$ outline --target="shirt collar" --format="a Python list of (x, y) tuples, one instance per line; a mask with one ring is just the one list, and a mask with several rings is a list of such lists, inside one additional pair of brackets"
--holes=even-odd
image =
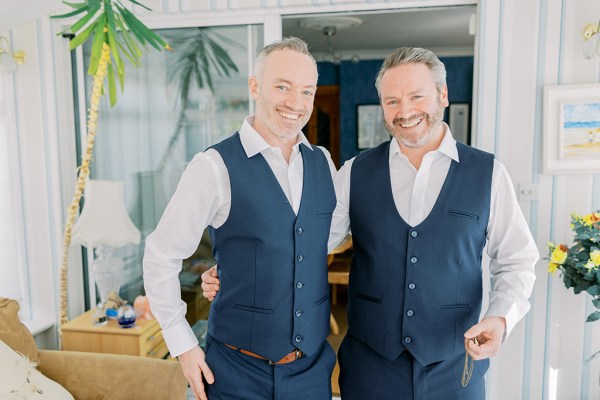
[[(239, 131), (240, 135), (240, 140), (248, 158), (252, 157), (261, 152), (272, 147), (268, 144), (258, 132), (253, 128), (252, 124), (254, 121), (255, 116), (249, 116), (244, 119), (242, 126)], [(308, 149), (313, 150), (304, 133), (300, 131), (298, 135), (298, 139), (296, 143), (293, 147), (293, 152), (299, 152), (299, 144), (304, 144)]]
[[(444, 136), (440, 145), (436, 151), (448, 157), (457, 162), (459, 162), (458, 150), (456, 145), (457, 141), (453, 138), (449, 128), (444, 122), (445, 128), (445, 132)], [(394, 155), (397, 154), (402, 157), (406, 157), (402, 153), (401, 149), (397, 141), (393, 137), (390, 145), (389, 157), (390, 161)]]

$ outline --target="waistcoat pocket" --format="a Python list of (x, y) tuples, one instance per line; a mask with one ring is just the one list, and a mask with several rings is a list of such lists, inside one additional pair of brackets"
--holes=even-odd
[(363, 300), (371, 302), (380, 304), (382, 300), (382, 298), (381, 297), (377, 297), (371, 296), (358, 292), (357, 291), (356, 296), (359, 298)]
[(261, 308), (249, 306), (238, 304), (234, 304), (234, 307), (237, 309), (250, 312), (265, 314), (274, 314), (274, 310), (272, 309)]
[(476, 220), (480, 219), (478, 215), (463, 211), (459, 210), (448, 210), (448, 215), (450, 216), (464, 218)]
[(458, 311), (462, 309), (464, 309), (468, 310), (469, 308), (469, 304), (451, 304), (447, 305), (442, 305), (441, 307), (442, 311)]

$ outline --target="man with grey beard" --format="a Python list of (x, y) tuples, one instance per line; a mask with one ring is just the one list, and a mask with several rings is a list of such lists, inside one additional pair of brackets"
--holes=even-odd
[[(492, 155), (457, 142), (442, 119), (448, 100), (445, 66), (431, 51), (419, 48), (400, 48), (385, 59), (376, 80), (386, 128), (394, 139), (362, 153), (344, 164), (334, 179), (337, 199), (330, 236), (331, 245), (347, 233), (351, 225), (354, 248), (349, 284), (348, 333), (339, 350), (341, 395), (344, 400), (384, 399), (475, 400), (485, 398), (484, 376), (489, 366), (488, 358), (497, 354), (503, 341), (527, 311), (535, 277), (534, 267), (539, 254), (516, 199), (511, 181), (504, 166)], [(479, 321), (482, 304), (482, 274), (481, 257), (486, 242), (492, 279), (489, 307)], [(475, 361), (473, 369), (465, 359), (465, 352)]]

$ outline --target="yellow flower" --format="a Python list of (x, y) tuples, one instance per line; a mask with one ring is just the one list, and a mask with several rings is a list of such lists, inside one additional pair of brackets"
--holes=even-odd
[(583, 216), (582, 220), (586, 226), (590, 226), (594, 224), (595, 223), (600, 221), (600, 213), (597, 213), (596, 212)]
[(563, 264), (567, 257), (568, 247), (562, 244), (555, 248), (554, 248), (551, 254), (550, 259), (550, 263), (561, 264)]
[(551, 274), (553, 274), (559, 266), (559, 264), (554, 263), (550, 262), (548, 265), (548, 272)]
[(590, 262), (592, 262), (596, 267), (600, 266), (600, 252), (599, 250), (595, 250), (590, 253)]

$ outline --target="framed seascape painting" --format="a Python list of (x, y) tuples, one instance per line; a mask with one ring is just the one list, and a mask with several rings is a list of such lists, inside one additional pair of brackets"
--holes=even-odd
[(582, 173), (594, 174), (600, 172), (600, 84), (581, 84), (577, 85), (546, 86), (544, 90), (543, 169), (545, 174)]

